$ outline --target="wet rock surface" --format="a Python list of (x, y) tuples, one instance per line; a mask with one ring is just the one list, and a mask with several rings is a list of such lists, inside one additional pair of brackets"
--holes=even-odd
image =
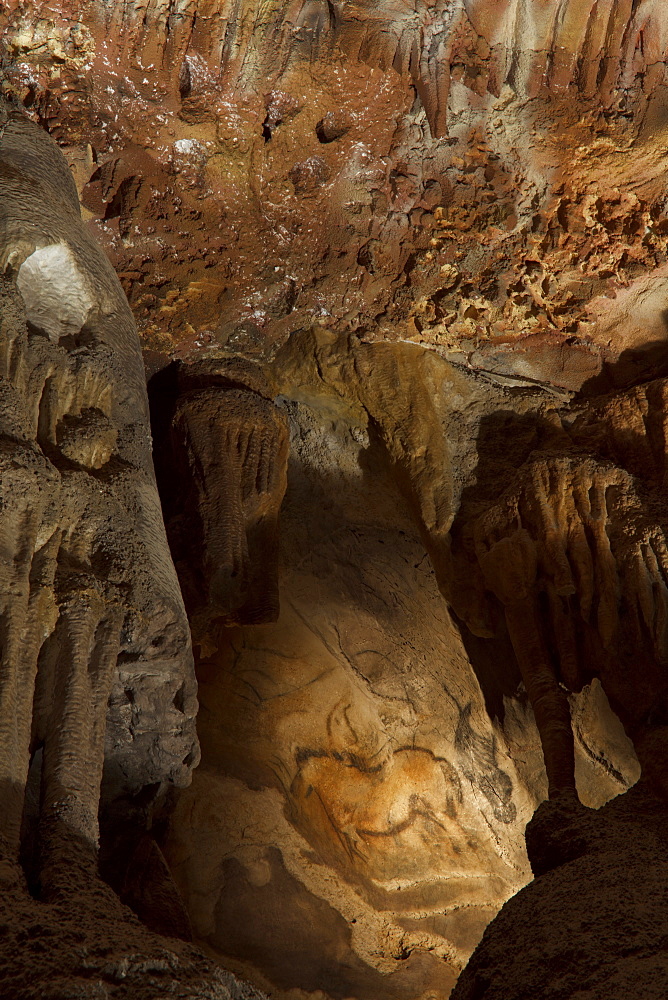
[[(368, 3), (187, 2), (176, 8), (162, 0), (132, 7), (79, 0), (52, 0), (32, 13), (10, 0), (0, 16), (5, 88), (67, 148), (91, 223), (121, 277), (146, 345), (164, 356), (185, 356), (242, 338), (245, 350), (269, 353), (292, 332), (317, 321), (338, 332), (353, 328), (366, 340), (412, 340), (512, 384), (548, 384), (564, 392), (607, 389), (637, 380), (639, 371), (662, 374), (666, 288), (665, 147), (666, 92), (664, 24), (657, 3), (601, 5), (589, 2), (418, 4), (402, 0)], [(627, 366), (610, 371), (623, 354)]]

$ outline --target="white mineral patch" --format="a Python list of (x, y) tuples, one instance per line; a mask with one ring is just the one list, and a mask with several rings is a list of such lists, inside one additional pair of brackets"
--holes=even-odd
[(191, 154), (197, 151), (199, 145), (195, 140), (189, 139), (179, 139), (174, 143), (174, 147), (177, 152), (187, 154)]
[(48, 335), (51, 340), (56, 341), (63, 336), (78, 333), (90, 315), (94, 303), (84, 278), (69, 247), (62, 242), (41, 248), (33, 252), (20, 267), (17, 280), (18, 289), (24, 301), (27, 321)]

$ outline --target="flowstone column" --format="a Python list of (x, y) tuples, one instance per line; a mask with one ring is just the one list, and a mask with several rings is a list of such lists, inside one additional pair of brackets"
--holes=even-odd
[(152, 467), (147, 401), (139, 343), (130, 311), (114, 271), (81, 222), (76, 188), (54, 141), (18, 111), (0, 108), (0, 259), (2, 263), (0, 378), (0, 601), (0, 777), (3, 799), (0, 828), (12, 857), (18, 857), (22, 824), (31, 823), (23, 801), (30, 765), (41, 784), (39, 814), (42, 888), (62, 873), (61, 849), (97, 851), (101, 783), (106, 800), (131, 799), (145, 787), (187, 783), (198, 754), (194, 725), (195, 684), (188, 625), (166, 541)]

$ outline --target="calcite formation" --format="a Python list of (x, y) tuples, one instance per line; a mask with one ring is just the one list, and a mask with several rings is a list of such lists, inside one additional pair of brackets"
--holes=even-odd
[[(85, 904), (117, 942), (119, 961), (92, 963), (104, 993), (159, 996), (189, 979), (196, 996), (243, 995), (245, 988), (180, 946), (159, 944), (96, 879), (99, 801), (103, 872), (147, 924), (203, 943), (222, 963), (279, 998), (445, 1000), (490, 920), (488, 932), (453, 994), (463, 997), (580, 996), (665, 995), (663, 902), (642, 910), (664, 842), (668, 564), (665, 489), (668, 274), (666, 17), (657, 0), (436, 0), (290, 0), (38, 0), (6, 0), (0, 11), (1, 87), (9, 105), (0, 122), (2, 621), (0, 740), (8, 882), (20, 930), (38, 912), (64, 926), (64, 965), (47, 948), (50, 976), (85, 979), (67, 884), (82, 870), (96, 888)], [(112, 261), (142, 336), (167, 543), (152, 472), (144, 381), (132, 313), (93, 233)], [(198, 756), (189, 624), (195, 644), (203, 763), (185, 789)], [(149, 964), (131, 959), (117, 924), (127, 918)], [(528, 957), (507, 942), (535, 935)], [(20, 885), (19, 853), (34, 894)]]
[[(296, 998), (324, 983), (353, 995), (446, 996), (490, 914), (528, 878), (522, 834), (529, 815), (547, 793), (575, 787), (590, 807), (628, 788), (639, 776), (634, 751), (607, 702), (623, 698), (626, 728), (643, 742), (629, 715), (647, 721), (631, 651), (634, 642), (657, 678), (663, 661), (644, 631), (630, 632), (637, 604), (626, 570), (661, 537), (660, 499), (644, 499), (655, 481), (648, 465), (626, 472), (622, 456), (594, 443), (603, 426), (591, 408), (567, 408), (554, 396), (500, 389), (413, 345), (371, 345), (316, 329), (290, 339), (269, 371), (291, 420), (291, 457), (282, 520), (281, 616), (275, 626), (238, 629), (214, 636), (199, 661), (203, 762), (190, 789), (179, 798), (164, 848), (192, 918), (194, 936), (266, 989)], [(583, 585), (583, 621), (561, 609), (583, 645), (571, 644), (563, 622), (545, 613), (561, 549), (586, 539), (597, 589), (588, 607)], [(501, 517), (518, 491), (527, 498), (520, 512), (528, 543), (510, 546), (494, 571), (485, 554), (509, 532)], [(660, 382), (610, 399), (603, 405), (620, 414), (645, 391), (659, 403)], [(614, 511), (604, 517), (600, 493), (622, 483)], [(586, 577), (572, 574), (557, 581), (571, 596)], [(560, 674), (553, 661), (555, 627), (565, 653)], [(512, 615), (528, 588), (537, 607)], [(633, 531), (625, 531), (626, 510), (637, 510)], [(552, 471), (553, 489), (547, 488), (536, 469)], [(660, 712), (660, 688), (650, 681), (654, 708)], [(543, 647), (551, 652), (546, 663), (530, 653)], [(535, 572), (522, 590), (522, 573)]]
[[(171, 406), (171, 425), (161, 449), (162, 491), (170, 540), (188, 602), (191, 622), (197, 634), (200, 615), (227, 623), (260, 623), (274, 620), (279, 616), (278, 575), (278, 515), (287, 484), (288, 432), (285, 414), (271, 401), (271, 386), (260, 367), (241, 358), (224, 357), (178, 367)], [(168, 389), (164, 375), (155, 389), (161, 406), (165, 408)]]
[(96, 844), (98, 803), (103, 764), (110, 793), (131, 795), (152, 784), (187, 781), (198, 754), (194, 728), (195, 688), (187, 622), (165, 539), (151, 463), (146, 393), (132, 317), (113, 271), (80, 222), (78, 196), (66, 165), (54, 143), (21, 114), (4, 109), (0, 153), (2, 158), (3, 308), (3, 561), (7, 639), (3, 647), (4, 705), (3, 780), (15, 790), (15, 807), (3, 811), (3, 832), (16, 852), (30, 755), (42, 757), (41, 821), (71, 826), (92, 845)]
[[(195, 680), (187, 621), (164, 530), (151, 461), (147, 398), (134, 322), (115, 273), (81, 222), (75, 184), (55, 143), (20, 112), (0, 108), (0, 257), (4, 268), (0, 283), (0, 441), (2, 637), (0, 664), (0, 836), (3, 946), (0, 962), (3, 994), (9, 998), (184, 995), (224, 1000), (244, 992), (234, 979), (219, 973), (194, 951), (152, 936), (96, 874), (101, 814), (103, 839), (112, 844), (120, 837), (109, 818), (123, 816), (122, 842), (129, 851), (149, 819), (151, 801), (168, 785), (187, 783), (200, 754), (195, 732)], [(129, 859), (116, 852), (115, 869), (120, 877)]]

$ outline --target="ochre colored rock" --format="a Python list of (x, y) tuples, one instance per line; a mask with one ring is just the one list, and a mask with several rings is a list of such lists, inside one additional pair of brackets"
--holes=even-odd
[[(411, 344), (366, 344), (319, 329), (293, 336), (267, 369), (291, 426), (291, 459), (281, 519), (281, 613), (275, 625), (211, 631), (198, 660), (203, 760), (190, 789), (179, 795), (164, 849), (192, 921), (194, 936), (264, 989), (283, 997), (298, 998), (315, 988), (354, 995), (446, 996), (492, 913), (529, 878), (522, 838), (530, 813), (549, 790), (540, 737), (551, 769), (551, 746), (530, 685), (528, 701), (495, 587), (511, 599), (521, 595), (522, 574), (536, 573), (537, 556), (521, 561), (515, 545), (488, 581), (479, 567), (475, 547), (458, 549), (469, 518), (495, 515), (502, 482), (509, 492), (525, 481), (523, 468), (541, 431), (573, 449), (573, 469), (581, 473), (557, 398), (500, 389)], [(553, 679), (582, 800), (597, 807), (635, 782), (639, 770), (632, 745), (611, 710), (600, 682), (587, 676), (568, 697)], [(448, 614), (446, 600), (475, 620), (477, 635)], [(546, 618), (526, 616), (521, 625), (540, 642)], [(542, 526), (526, 538), (534, 551), (543, 542)], [(616, 478), (627, 483), (627, 473), (617, 467)], [(547, 704), (547, 731), (555, 719)]]
[(339, 334), (356, 329), (365, 341), (411, 340), (494, 376), (501, 385), (545, 384), (566, 393), (606, 391), (665, 371), (668, 222), (665, 209), (666, 38), (664, 20), (657, 3), (533, 0), (419, 4), (402, 0), (260, 2), (255, 0), (189, 0), (176, 9), (165, 0), (135, 3), (54, 0), (34, 14), (19, 0), (7, 0), (0, 15), (3, 88), (58, 137), (72, 165), (92, 224), (121, 276), (146, 344), (157, 353), (191, 358), (208, 345), (229, 344), (265, 356), (294, 332), (320, 321)]

